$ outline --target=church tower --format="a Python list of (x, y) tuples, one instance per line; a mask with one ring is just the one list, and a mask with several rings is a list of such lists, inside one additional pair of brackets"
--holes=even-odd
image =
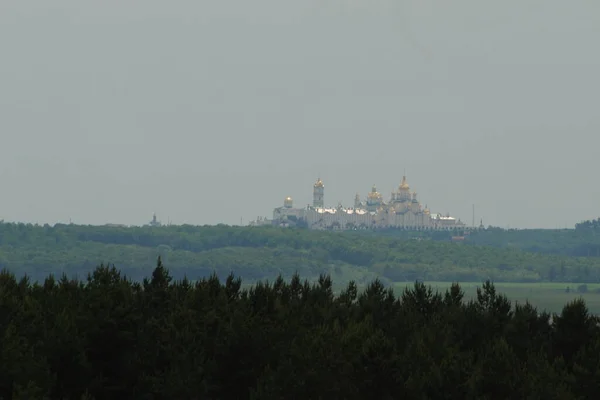
[(324, 206), (324, 185), (321, 179), (319, 177), (318, 179), (314, 185), (313, 190), (313, 207), (318, 208), (323, 208)]
[(359, 209), (362, 208), (362, 205), (359, 193), (356, 193), (355, 199), (354, 202), (354, 207), (355, 209)]
[(398, 191), (397, 196), (396, 195), (397, 200), (405, 202), (406, 201), (411, 201), (412, 197), (410, 191), (410, 187), (407, 182), (406, 177), (405, 175), (404, 175)]
[(367, 210), (371, 212), (375, 212), (382, 204), (382, 196), (377, 190), (375, 185), (373, 185), (370, 193), (368, 193), (367, 198)]

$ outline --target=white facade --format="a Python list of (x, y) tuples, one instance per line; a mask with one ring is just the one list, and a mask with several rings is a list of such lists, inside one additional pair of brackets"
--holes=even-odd
[(324, 185), (320, 177), (313, 186), (313, 204), (304, 208), (294, 208), (292, 200), (289, 196), (284, 201), (284, 205), (274, 209), (272, 224), (285, 226), (305, 224), (309, 229), (337, 229), (335, 230), (398, 228), (414, 230), (430, 229), (437, 230), (460, 228), (466, 228), (465, 224), (450, 215), (432, 214), (427, 207), (423, 208), (417, 199), (417, 193), (411, 192), (405, 176), (404, 176), (398, 190), (392, 193), (389, 201), (385, 202), (374, 185), (368, 194), (366, 202), (362, 202), (358, 193), (355, 199), (353, 208), (345, 208), (340, 205), (334, 208), (328, 208), (324, 206)]
[(250, 226), (263, 226), (272, 225), (273, 223), (273, 221), (267, 218), (258, 216), (256, 220), (250, 222), (249, 225)]

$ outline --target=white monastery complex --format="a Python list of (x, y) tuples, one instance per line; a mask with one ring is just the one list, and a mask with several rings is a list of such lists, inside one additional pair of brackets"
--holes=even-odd
[(292, 197), (286, 197), (282, 206), (274, 209), (272, 221), (267, 218), (260, 218), (249, 225), (305, 226), (311, 229), (347, 230), (352, 229), (374, 229), (397, 228), (409, 230), (446, 230), (462, 228), (468, 228), (460, 220), (450, 216), (436, 213), (431, 213), (427, 206), (423, 208), (417, 197), (416, 191), (412, 193), (404, 175), (397, 191), (391, 193), (391, 198), (386, 202), (374, 185), (363, 202), (357, 192), (353, 208), (345, 208), (340, 204), (336, 207), (325, 207), (325, 185), (319, 177), (313, 186), (313, 203), (303, 208), (294, 208)]

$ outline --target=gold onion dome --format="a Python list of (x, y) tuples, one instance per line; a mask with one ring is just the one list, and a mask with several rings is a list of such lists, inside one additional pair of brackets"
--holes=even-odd
[(288, 196), (288, 197), (285, 198), (286, 203), (287, 202), (291, 202), (292, 200), (292, 198)]
[(402, 182), (400, 186), (400, 189), (403, 190), (409, 190), (410, 188), (406, 180), (406, 176), (403, 176)]
[(324, 185), (321, 179), (319, 177), (318, 179), (314, 185), (315, 188), (324, 188)]
[(371, 199), (377, 199), (381, 197), (381, 194), (377, 192), (377, 190), (375, 185), (374, 184), (371, 191), (368, 195), (368, 198)]

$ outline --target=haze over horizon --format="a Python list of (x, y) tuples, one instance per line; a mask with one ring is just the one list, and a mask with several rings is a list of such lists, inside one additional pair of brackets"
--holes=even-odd
[(352, 205), (356, 191), (364, 197), (374, 183), (387, 199), (406, 173), (409, 184), (433, 212), (448, 212), (470, 224), (472, 203), (485, 225), (542, 228), (572, 227), (576, 222), (600, 216), (600, 191), (596, 190), (600, 123), (599, 114), (600, 72), (600, 3), (589, 0), (564, 1), (398, 0), (353, 0), (157, 1), (5, 0), (0, 3), (0, 139), (0, 218), (7, 221), (144, 224), (156, 213), (163, 222), (205, 224), (248, 222), (257, 216), (269, 216), (288, 194), (300, 207), (311, 202), (313, 184), (319, 174), (325, 183), (325, 203)]

